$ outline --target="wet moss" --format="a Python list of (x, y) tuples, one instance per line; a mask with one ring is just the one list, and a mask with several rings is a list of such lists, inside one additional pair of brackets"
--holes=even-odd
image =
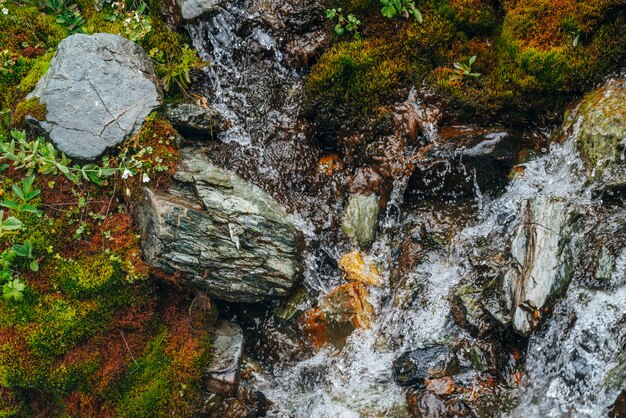
[(12, 126), (19, 128), (23, 128), (25, 125), (25, 120), (27, 116), (33, 117), (38, 120), (45, 120), (47, 114), (47, 110), (45, 106), (36, 97), (34, 98), (28, 99), (21, 102), (17, 105), (13, 114), (12, 121)]
[[(313, 111), (309, 113), (322, 129), (336, 132), (342, 125), (337, 119), (350, 120), (365, 113), (372, 114), (376, 108), (402, 99), (407, 84), (426, 85), (432, 88), (452, 112), (475, 121), (475, 117), (492, 122), (523, 123), (543, 114), (561, 113), (565, 103), (599, 81), (602, 77), (618, 68), (626, 57), (625, 15), (626, 5), (622, 0), (603, 0), (591, 3), (572, 0), (523, 0), (503, 3), (486, 0), (434, 0), (418, 3), (425, 21), (421, 24), (399, 19), (393, 21), (381, 20), (378, 9), (366, 10), (363, 16), (365, 40), (358, 43), (341, 41), (323, 54), (308, 76), (306, 95)], [(478, 57), (471, 71), (480, 73), (480, 77), (457, 76), (452, 69), (455, 62), (466, 62), (474, 54)], [(344, 109), (356, 109), (351, 114)], [(352, 122), (350, 128), (360, 125)], [(343, 6), (351, 7), (349, 1)]]

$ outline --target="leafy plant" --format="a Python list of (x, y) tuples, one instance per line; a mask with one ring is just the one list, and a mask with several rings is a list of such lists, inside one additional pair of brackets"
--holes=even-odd
[(13, 72), (13, 68), (16, 63), (16, 58), (9, 50), (5, 49), (0, 52), (0, 75), (5, 75), (9, 74)]
[(12, 188), (14, 193), (21, 202), (21, 203), (9, 200), (0, 201), (0, 206), (20, 212), (29, 212), (38, 214), (39, 210), (34, 206), (28, 203), (30, 201), (36, 197), (41, 193), (41, 190), (31, 188), (35, 179), (34, 175), (24, 178), (20, 184), (12, 183)]
[(336, 21), (334, 28), (335, 33), (339, 36), (343, 36), (347, 32), (353, 33), (354, 39), (361, 39), (361, 34), (359, 30), (362, 24), (361, 21), (352, 14), (344, 15), (341, 8), (335, 8), (331, 9), (326, 9), (326, 17), (332, 21)]
[(14, 168), (26, 170), (28, 177), (35, 173), (54, 174), (62, 173), (69, 179), (75, 183), (79, 183), (81, 179), (101, 185), (105, 179), (117, 173), (127, 171), (135, 171), (141, 168), (141, 163), (133, 160), (122, 162), (119, 167), (108, 167), (108, 159), (103, 159), (103, 166), (99, 166), (93, 163), (87, 164), (83, 166), (77, 165), (70, 166), (71, 162), (63, 153), (59, 154), (52, 144), (47, 142), (42, 137), (28, 142), (25, 131), (11, 131), (12, 140), (8, 141), (0, 134), (0, 160), (11, 161)]
[(150, 55), (156, 63), (156, 68), (158, 73), (161, 78), (164, 89), (169, 92), (173, 83), (183, 92), (186, 93), (190, 82), (190, 72), (192, 68), (203, 68), (208, 64), (202, 61), (198, 56), (196, 50), (192, 49), (187, 45), (184, 45), (179, 55), (175, 56), (170, 55), (166, 56), (162, 50), (154, 48), (150, 51)]
[(39, 267), (38, 263), (33, 254), (33, 246), (31, 241), (25, 240), (23, 244), (17, 244), (13, 246), (13, 250), (17, 256), (27, 258), (32, 260), (29, 265), (30, 269), (35, 272), (38, 271)]
[(86, 23), (86, 19), (80, 15), (80, 12), (76, 3), (70, 3), (69, 0), (45, 0), (42, 6), (48, 12), (55, 15), (57, 23), (58, 23), (66, 27), (70, 33), (81, 32), (82, 30), (82, 26)]
[(7, 300), (12, 300), (18, 302), (22, 300), (24, 296), (23, 292), (26, 288), (25, 284), (23, 284), (19, 278), (14, 278), (16, 279), (11, 280), (5, 284), (2, 288), (3, 298)]
[(0, 237), (8, 233), (14, 233), (22, 228), (23, 224), (20, 220), (12, 216), (5, 218), (4, 215), (4, 211), (0, 209)]
[(131, 8), (123, 1), (119, 1), (111, 3), (112, 12), (104, 16), (106, 20), (114, 22), (118, 20), (122, 20), (122, 25), (124, 30), (123, 35), (132, 41), (140, 43), (152, 29), (152, 22), (150, 16), (146, 15), (147, 4), (142, 1), (137, 5), (133, 4)]
[(381, 14), (389, 19), (391, 19), (398, 14), (400, 14), (407, 18), (411, 15), (414, 17), (417, 22), (422, 23), (423, 19), (421, 12), (418, 9), (415, 4), (415, 1), (407, 0), (380, 0), (382, 6)]
[(452, 77), (453, 80), (458, 80), (463, 79), (467, 77), (472, 77), (477, 78), (481, 76), (481, 74), (472, 71), (472, 66), (476, 60), (477, 57), (474, 55), (469, 59), (467, 64), (459, 62), (454, 62), (454, 71), (453, 69), (454, 74)]

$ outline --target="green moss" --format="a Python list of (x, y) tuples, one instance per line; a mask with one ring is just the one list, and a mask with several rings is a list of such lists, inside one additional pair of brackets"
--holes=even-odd
[(12, 124), (14, 127), (23, 128), (25, 124), (26, 117), (30, 116), (38, 120), (45, 120), (47, 114), (47, 110), (45, 105), (41, 104), (38, 98), (34, 97), (35, 98), (28, 99), (21, 102), (16, 107), (12, 117)]
[(402, 72), (398, 62), (389, 55), (389, 50), (384, 46), (376, 46), (364, 41), (352, 41), (340, 43), (327, 52), (313, 69), (308, 78), (306, 87), (309, 101), (308, 105), (317, 115), (326, 118), (319, 122), (331, 131), (336, 131), (346, 120), (363, 115), (366, 111), (371, 110), (387, 101), (391, 97), (393, 87), (397, 86)]
[(51, 280), (55, 283), (65, 292), (79, 298), (105, 291), (109, 291), (121, 283), (121, 271), (119, 263), (111, 261), (110, 257), (105, 254), (97, 254), (97, 255), (81, 257), (79, 261), (71, 259), (56, 258), (48, 268), (50, 272)]
[(497, 24), (496, 10), (495, 10), (492, 2), (481, 0), (441, 0), (436, 3), (438, 12), (443, 16), (453, 22), (457, 28), (469, 34), (487, 34), (495, 28)]
[(50, 52), (35, 60), (31, 68), (25, 76), (20, 80), (19, 87), (21, 94), (27, 94), (33, 90), (36, 84), (47, 71), (49, 67), (52, 58), (54, 54)]
[(166, 408), (168, 401), (168, 395), (172, 390), (168, 375), (171, 367), (171, 359), (165, 354), (165, 346), (167, 342), (167, 332), (161, 331), (148, 345), (144, 354), (135, 365), (128, 379), (121, 384), (122, 395), (119, 403), (118, 412), (120, 417), (144, 418), (167, 416)]

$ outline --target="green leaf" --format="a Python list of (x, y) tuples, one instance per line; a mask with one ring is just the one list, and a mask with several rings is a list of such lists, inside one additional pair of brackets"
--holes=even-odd
[(387, 5), (381, 9), (381, 14), (389, 19), (393, 18), (396, 14), (397, 12), (394, 6), (392, 5)]
[(22, 188), (25, 194), (29, 194), (32, 190), (32, 186), (34, 182), (36, 176), (32, 175), (28, 177), (27, 177), (22, 180)]
[(37, 272), (39, 269), (39, 263), (38, 265), (37, 261), (33, 260), (30, 264), (29, 266), (32, 271)]
[(469, 60), (469, 66), (473, 65), (473, 64), (476, 60), (477, 56), (476, 58), (476, 55), (472, 56)]
[(13, 183), (12, 188), (14, 192), (21, 200), (25, 201), (26, 199), (24, 193), (18, 184), (14, 184)]
[(19, 209), (19, 204), (13, 201), (2, 201), (1, 203), (0, 201), (0, 206), (6, 207), (6, 208), (10, 209), (15, 210)]
[(16, 278), (4, 285), (2, 290), (4, 299), (9, 300), (13, 300), (17, 302), (23, 300), (23, 292), (26, 287), (18, 278)]
[[(23, 225), (21, 221), (16, 218), (11, 216), (1, 222), (0, 226), (0, 230), (12, 231), (21, 229)], [(2, 212), (1, 210), (0, 213)]]

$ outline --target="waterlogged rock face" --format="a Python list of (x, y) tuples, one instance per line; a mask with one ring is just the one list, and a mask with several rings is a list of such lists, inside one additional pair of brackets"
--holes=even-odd
[(450, 351), (446, 346), (435, 346), (406, 352), (395, 360), (393, 366), (394, 378), (397, 383), (403, 386), (415, 386), (422, 387), (428, 378), (436, 378), (445, 376), (449, 370), (454, 368)]
[(145, 198), (138, 212), (140, 226), (143, 236), (142, 245), (146, 262), (170, 275), (178, 273), (183, 281), (206, 290), (216, 298), (234, 302), (256, 302), (275, 297), (286, 297), (296, 278), (297, 256), (295, 228), (283, 208), (262, 190), (235, 175), (210, 163), (201, 150), (183, 149), (180, 171), (176, 173), (174, 183), (166, 193), (145, 189)]
[(240, 375), (240, 368), (243, 352), (243, 344), (244, 340), (242, 330), (238, 325), (222, 320), (217, 322), (213, 337), (213, 349), (211, 362), (208, 366), (205, 381), (206, 386), (210, 391), (226, 395), (233, 394), (238, 384)]
[(505, 275), (505, 288), (510, 292), (509, 298), (513, 321), (513, 327), (520, 335), (528, 335), (537, 325), (549, 300), (565, 288), (573, 274), (574, 252), (577, 245), (575, 234), (578, 228), (579, 213), (565, 200), (551, 197), (528, 200), (524, 218), (511, 243), (511, 252), (513, 267)]
[(317, 308), (307, 311), (303, 317), (305, 333), (316, 346), (320, 347), (328, 343), (340, 348), (344, 345), (347, 337), (357, 328), (369, 327), (373, 319), (374, 313), (373, 307), (367, 300), (368, 293), (367, 288), (360, 282), (351, 282), (339, 286), (326, 295), (320, 302)]
[(161, 92), (150, 59), (140, 46), (120, 36), (100, 33), (92, 35), (76, 34), (63, 39), (47, 71), (28, 98), (37, 97), (47, 109), (46, 119), (39, 121), (30, 120), (46, 133), (57, 148), (71, 157), (83, 160), (93, 160), (99, 157), (108, 149), (122, 142), (140, 129), (145, 118), (160, 104)]
[(379, 198), (374, 194), (367, 195), (357, 194), (351, 197), (345, 210), (342, 222), (342, 229), (346, 235), (361, 246), (366, 247), (370, 245), (374, 241), (378, 219), (379, 209)]
[(188, 139), (210, 139), (220, 132), (227, 128), (227, 123), (219, 113), (215, 111), (192, 102), (182, 102), (184, 103), (170, 104), (165, 107), (163, 116), (172, 123), (177, 130)]
[(592, 179), (600, 182), (602, 186), (613, 188), (626, 186), (626, 78), (609, 81), (605, 86), (586, 95), (577, 107), (566, 115), (564, 130), (567, 134), (574, 135), (582, 158), (586, 163)]
[(180, 8), (181, 13), (183, 20), (187, 21), (191, 21), (196, 19), (204, 15), (217, 11), (224, 2), (221, 0), (176, 0)]

